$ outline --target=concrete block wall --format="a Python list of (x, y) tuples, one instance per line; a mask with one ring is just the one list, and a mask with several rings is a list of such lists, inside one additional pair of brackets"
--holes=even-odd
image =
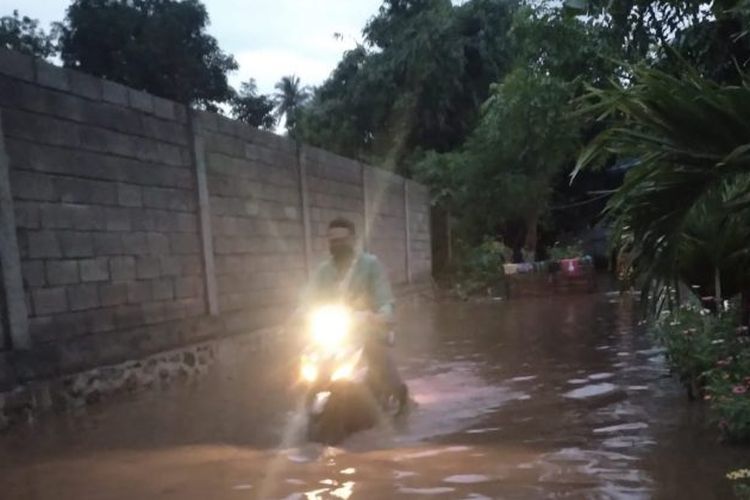
[(411, 275), (412, 281), (419, 282), (431, 279), (432, 269), (432, 249), (430, 227), (430, 209), (431, 203), (429, 190), (424, 186), (412, 181), (408, 181), (409, 223), (410, 227), (409, 242)]
[(368, 167), (366, 171), (367, 201), (368, 207), (367, 211), (369, 222), (369, 247), (371, 252), (377, 255), (386, 267), (389, 273), (391, 281), (396, 284), (408, 281), (406, 265), (406, 219), (404, 179), (382, 169)]
[(198, 117), (206, 137), (207, 175), (217, 282), (219, 309), (223, 312), (240, 312), (250, 317), (253, 325), (262, 326), (274, 321), (289, 308), (290, 302), (305, 279), (304, 236), (303, 232), (297, 152), (294, 143), (269, 133), (264, 133), (217, 115), (205, 113)]
[[(16, 375), (28, 378), (40, 373), (68, 372), (149, 354), (210, 338), (271, 325), (287, 313), (312, 266), (325, 255), (325, 226), (334, 216), (350, 216), (363, 234), (369, 229), (368, 247), (385, 262), (395, 286), (412, 280), (427, 279), (430, 259), (427, 192), (421, 186), (384, 171), (241, 124), (212, 113), (189, 111), (183, 106), (117, 84), (44, 63), (10, 51), (0, 50), (0, 140), (8, 160), (0, 160), (0, 174), (7, 171), (18, 255), (20, 297), (25, 296), (28, 328), (0, 332), (7, 339), (27, 335), (36, 358), (48, 361), (43, 368), (14, 367)], [(0, 292), (0, 310), (9, 306)], [(0, 237), (0, 246), (12, 244)]]

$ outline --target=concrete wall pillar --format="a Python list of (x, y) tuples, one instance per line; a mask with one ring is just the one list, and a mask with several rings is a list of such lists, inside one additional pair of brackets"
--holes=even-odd
[(2, 122), (2, 115), (0, 112), (0, 277), (2, 281), (3, 292), (0, 296), (3, 302), (0, 306), (0, 311), (4, 315), (3, 329), (8, 328), (12, 349), (30, 349), (31, 343), (28, 315), (21, 269), (21, 264), (16, 233), (16, 226), (14, 208), (9, 176), (10, 161), (5, 149), (5, 145)]
[(219, 304), (215, 264), (209, 190), (208, 191), (205, 139), (200, 123), (200, 118), (193, 112), (188, 109), (190, 139), (192, 143), (193, 164), (195, 175), (198, 200), (199, 220), (204, 276), (205, 293), (209, 314), (215, 316), (219, 314)]
[(405, 242), (405, 259), (406, 281), (409, 285), (413, 282), (413, 278), (411, 256), (411, 214), (409, 194), (409, 183), (408, 179), (404, 179), (403, 183), (404, 217), (405, 235), (404, 234)]
[(310, 213), (309, 191), (307, 178), (308, 155), (306, 146), (299, 146), (297, 152), (299, 179), (301, 214), (303, 229), (305, 266), (308, 278), (311, 277), (313, 270), (313, 258), (312, 237)]

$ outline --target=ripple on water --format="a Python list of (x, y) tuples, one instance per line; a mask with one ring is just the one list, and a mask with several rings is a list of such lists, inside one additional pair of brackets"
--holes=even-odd
[(588, 382), (588, 379), (583, 379), (575, 378), (567, 381), (568, 384), (575, 385), (579, 385), (584, 384)]
[(454, 492), (456, 488), (446, 487), (418, 488), (415, 488), (399, 487), (398, 492), (403, 494), (418, 495), (441, 495)]
[(450, 447), (435, 449), (426, 450), (419, 452), (410, 453), (394, 457), (394, 461), (399, 461), (417, 459), (433, 457), (445, 453), (451, 453), (462, 452), (470, 450), (470, 447), (466, 446), (454, 446)]
[(447, 483), (460, 484), (474, 484), (486, 482), (491, 479), (487, 476), (479, 474), (464, 474), (462, 475), (453, 475), (448, 477), (443, 480)]
[(532, 381), (538, 378), (538, 376), (534, 375), (530, 376), (520, 376), (512, 378), (511, 379), (512, 382), (519, 382)]
[(471, 429), (466, 431), (465, 433), (468, 434), (481, 434), (499, 431), (503, 428), (500, 427), (488, 427), (490, 428), (485, 428)]
[(615, 375), (614, 374), (606, 372), (602, 373), (599, 373), (593, 374), (588, 377), (589, 380), (605, 380), (613, 377)]
[(639, 430), (648, 428), (650, 426), (644, 422), (636, 422), (634, 423), (630, 423), (622, 424), (606, 427), (594, 429), (593, 432), (597, 434), (602, 433), (613, 433), (625, 431)]
[(602, 383), (600, 384), (595, 384), (587, 385), (566, 393), (562, 395), (567, 398), (578, 399), (583, 399), (600, 396), (614, 392), (617, 388), (614, 384), (608, 383)]

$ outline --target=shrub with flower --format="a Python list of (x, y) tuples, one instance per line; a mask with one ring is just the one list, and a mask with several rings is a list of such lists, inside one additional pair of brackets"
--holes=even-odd
[(750, 442), (750, 330), (744, 326), (738, 327), (739, 321), (738, 307), (731, 307), (712, 315), (697, 306), (684, 306), (672, 312), (663, 314), (656, 323), (655, 330), (658, 339), (666, 348), (667, 360), (673, 372), (677, 374), (692, 398), (701, 397), (710, 404), (711, 414), (726, 440), (736, 442)]
[(729, 440), (739, 442), (750, 442), (750, 349), (735, 342), (730, 342), (737, 349), (731, 349), (736, 353), (719, 361), (714, 369), (710, 371), (707, 377), (706, 393), (710, 398), (710, 403), (712, 411), (724, 436)]
[(733, 489), (738, 499), (745, 500), (750, 500), (750, 468), (744, 468), (729, 472), (726, 476), (732, 483)]
[(654, 330), (659, 341), (666, 349), (666, 355), (670, 367), (686, 388), (691, 399), (703, 397), (707, 374), (716, 366), (717, 361), (727, 356), (727, 347), (728, 333), (734, 330), (736, 314), (729, 312), (718, 315), (708, 314), (705, 310), (695, 306), (683, 306), (669, 313), (663, 314), (656, 323)]

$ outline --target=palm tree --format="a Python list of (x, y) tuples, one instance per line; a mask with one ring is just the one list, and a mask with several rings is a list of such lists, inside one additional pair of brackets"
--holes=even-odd
[(750, 262), (747, 257), (750, 246), (750, 181), (747, 174), (750, 170), (750, 89), (748, 85), (724, 87), (703, 78), (692, 69), (676, 77), (655, 69), (636, 69), (634, 85), (606, 90), (591, 90), (588, 96), (592, 101), (586, 112), (595, 112), (601, 119), (611, 120), (611, 126), (598, 135), (581, 154), (573, 176), (582, 168), (611, 155), (637, 159), (636, 164), (627, 174), (623, 185), (610, 200), (606, 211), (615, 224), (615, 243), (630, 245), (635, 272), (645, 281), (645, 291), (653, 292), (659, 303), (679, 281), (706, 286), (716, 295), (730, 296), (732, 290), (722, 289), (721, 276), (731, 276), (746, 297), (750, 288)]
[(274, 97), (276, 104), (276, 113), (279, 120), (284, 116), (287, 131), (292, 137), (296, 129), (298, 116), (301, 108), (306, 104), (310, 97), (310, 92), (308, 88), (301, 85), (300, 78), (294, 75), (284, 76), (275, 86), (277, 91)]

